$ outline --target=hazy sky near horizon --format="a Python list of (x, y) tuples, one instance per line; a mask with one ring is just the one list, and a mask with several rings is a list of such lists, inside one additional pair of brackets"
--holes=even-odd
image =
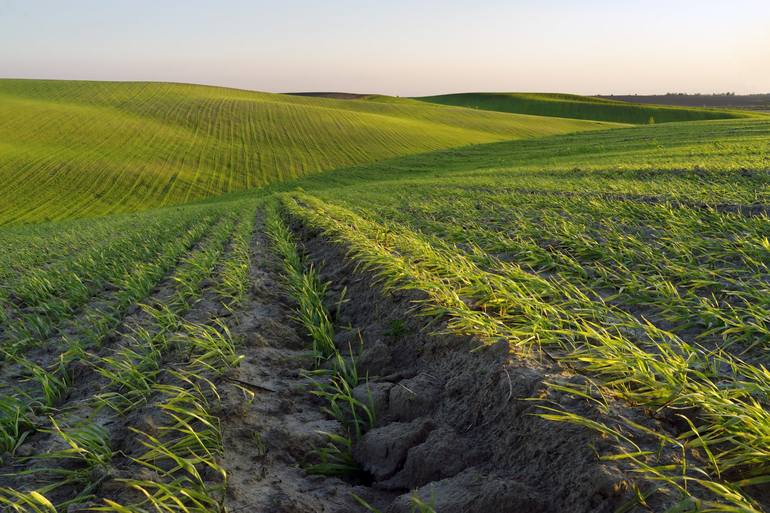
[(693, 92), (770, 92), (770, 0), (538, 0), (325, 0), (250, 1), (246, 0), (0, 0), (0, 77), (171, 81), (213, 84), (267, 91), (343, 91), (392, 94), (406, 96), (465, 91), (557, 91), (583, 94)]

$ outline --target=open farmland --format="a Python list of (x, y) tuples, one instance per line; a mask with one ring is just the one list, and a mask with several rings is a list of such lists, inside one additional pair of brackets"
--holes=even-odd
[(607, 127), (598, 122), (543, 118), (437, 106), (405, 100), (376, 98), (357, 102), (250, 92), (230, 89), (177, 84), (15, 80), (0, 80), (0, 180), (3, 184), (0, 223), (16, 223), (134, 211), (187, 202), (228, 192), (248, 189), (325, 170), (397, 156), (459, 146)]
[(491, 112), (389, 97), (356, 97), (350, 100), (275, 95), (186, 85), (0, 81), (2, 189), (0, 261), (0, 511), (19, 512), (388, 512), (770, 512), (770, 306), (767, 280), (770, 250), (770, 117), (710, 119), (716, 111), (689, 109), (683, 119), (651, 125), (624, 116), (606, 124), (584, 111), (585, 120)]

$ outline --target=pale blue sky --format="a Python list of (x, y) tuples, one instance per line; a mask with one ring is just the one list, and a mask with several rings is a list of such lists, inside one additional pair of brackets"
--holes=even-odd
[(11, 77), (178, 81), (215, 84), (269, 91), (345, 91), (413, 95), (462, 91), (557, 91), (587, 93), (711, 92), (715, 91), (770, 92), (770, 0), (573, 0), (410, 0), (286, 0), (282, 1), (212, 0), (0, 0), (0, 76)]

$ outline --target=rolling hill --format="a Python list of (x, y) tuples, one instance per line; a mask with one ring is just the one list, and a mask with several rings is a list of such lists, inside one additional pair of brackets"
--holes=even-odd
[(416, 98), (419, 100), (436, 104), (458, 106), (492, 111), (578, 119), (587, 119), (623, 123), (642, 124), (736, 118), (747, 117), (749, 114), (723, 110), (709, 110), (705, 109), (636, 104), (611, 100), (602, 98), (563, 94), (523, 93), (460, 93)]
[(166, 83), (17, 80), (0, 80), (0, 183), (4, 183), (0, 214), (0, 224), (41, 221), (132, 211), (183, 203), (232, 191), (244, 190), (317, 172), (404, 155), (468, 145), (609, 127), (602, 123), (499, 113), (405, 101), (350, 101), (253, 92), (215, 87)]
[(440, 189), (449, 183), (476, 184), (480, 193), (507, 188), (558, 190), (576, 188), (601, 193), (646, 191), (651, 194), (711, 204), (768, 205), (770, 199), (770, 119), (739, 119), (665, 124), (586, 132), (478, 145), (407, 156), (335, 170), (274, 186), (273, 190), (290, 190), (294, 187), (356, 197), (369, 192), (384, 194), (398, 188), (422, 187)]

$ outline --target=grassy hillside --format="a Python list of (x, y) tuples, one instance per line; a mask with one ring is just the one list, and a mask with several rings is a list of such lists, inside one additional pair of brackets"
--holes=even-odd
[(478, 111), (416, 103), (356, 102), (318, 98), (308, 98), (201, 86), (160, 83), (122, 83), (63, 81), (0, 80), (0, 181), (3, 185), (0, 207), (0, 223), (37, 221), (130, 211), (181, 203), (227, 192), (251, 188), (320, 171), (397, 156), (465, 145), (601, 128), (601, 124)]
[(597, 120), (624, 123), (641, 124), (735, 118), (746, 117), (742, 113), (694, 108), (685, 108), (650, 105), (632, 104), (600, 98), (561, 94), (511, 93), (463, 93), (424, 97), (418, 99), (427, 102), (493, 111), (568, 118)]
[(770, 204), (770, 120), (751, 119), (680, 123), (561, 135), (546, 138), (486, 144), (403, 157), (334, 171), (277, 186), (274, 190), (284, 190), (299, 186), (307, 190), (339, 191), (340, 195), (358, 196), (368, 191), (386, 192), (398, 187), (419, 187), (442, 188), (449, 183), (460, 183), (484, 191), (508, 188), (540, 189), (555, 191), (586, 191), (628, 194), (660, 195), (677, 199), (711, 203)]

